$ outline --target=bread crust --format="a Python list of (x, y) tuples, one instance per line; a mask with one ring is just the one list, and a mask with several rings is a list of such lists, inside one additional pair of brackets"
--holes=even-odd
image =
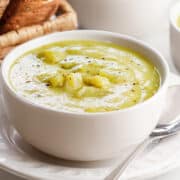
[(46, 21), (41, 24), (24, 27), (21, 28), (15, 31), (10, 31), (1, 35), (0, 36), (0, 63), (7, 54), (7, 53), (18, 45), (23, 43), (29, 40), (48, 34), (48, 33), (57, 32), (76, 29), (78, 26), (78, 22), (77, 15), (75, 11), (69, 3), (65, 0), (60, 0), (60, 4), (58, 9), (56, 18), (51, 19)]
[(1, 20), (0, 31), (1, 34), (5, 33), (9, 31), (21, 29), (19, 28), (29, 26), (33, 25), (40, 24), (49, 19), (57, 10), (59, 6), (60, 2), (60, 0), (11, 0)]
[(4, 12), (6, 9), (9, 3), (9, 0), (0, 0), (0, 20), (1, 18), (4, 13)]

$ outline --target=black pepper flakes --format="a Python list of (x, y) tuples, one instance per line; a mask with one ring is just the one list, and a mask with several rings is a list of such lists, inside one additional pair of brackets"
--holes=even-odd
[(35, 95), (39, 98), (43, 96), (39, 94)]
[(48, 83), (44, 84), (48, 87), (50, 86), (50, 83)]
[(32, 81), (28, 80), (26, 81), (24, 82), (26, 83), (30, 83)]

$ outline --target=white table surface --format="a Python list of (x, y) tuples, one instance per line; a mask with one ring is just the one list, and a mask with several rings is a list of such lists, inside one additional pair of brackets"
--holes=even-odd
[[(152, 179), (150, 180), (179, 180), (180, 178), (180, 168), (178, 169), (177, 169), (164, 175), (163, 176)], [(10, 174), (3, 171), (0, 171), (0, 180), (25, 180), (23, 179)]]

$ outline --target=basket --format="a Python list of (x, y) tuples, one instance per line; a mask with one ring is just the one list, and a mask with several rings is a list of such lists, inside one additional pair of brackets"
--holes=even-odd
[(5, 57), (8, 52), (18, 45), (34, 38), (42, 36), (49, 33), (60, 31), (71, 30), (76, 29), (78, 25), (77, 21), (77, 17), (76, 13), (71, 6), (66, 0), (61, 0), (56, 16), (52, 19), (45, 22), (43, 24), (24, 27), (16, 31), (11, 31), (6, 33), (2, 35), (0, 35), (0, 58), (1, 60)]

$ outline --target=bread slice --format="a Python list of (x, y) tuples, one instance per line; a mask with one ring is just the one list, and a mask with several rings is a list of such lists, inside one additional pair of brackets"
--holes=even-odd
[(57, 10), (59, 6), (61, 0), (11, 0), (3, 16), (2, 17), (0, 25), (0, 34), (5, 33), (9, 31), (16, 30), (20, 29), (22, 27), (29, 26), (37, 24), (41, 24), (45, 21), (49, 19)]
[(0, 18), (1, 18), (9, 3), (9, 0), (0, 0)]

